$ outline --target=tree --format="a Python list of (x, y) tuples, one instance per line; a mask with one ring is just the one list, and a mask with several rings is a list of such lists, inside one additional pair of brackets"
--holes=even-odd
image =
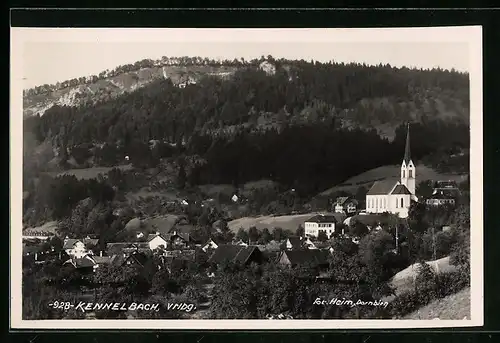
[(427, 180), (419, 183), (416, 188), (415, 192), (417, 197), (424, 200), (430, 197), (433, 193), (433, 183), (431, 180)]
[(458, 265), (470, 266), (470, 205), (462, 205), (457, 209), (453, 218), (452, 223), (455, 226), (457, 234), (456, 241), (452, 248), (451, 263)]
[(247, 232), (242, 228), (240, 228), (237, 233), (236, 238), (244, 242), (248, 242), (249, 240), (249, 236)]
[(350, 234), (356, 237), (363, 237), (369, 233), (370, 232), (367, 226), (364, 224), (358, 221), (355, 221), (354, 225), (351, 225), (349, 229)]
[(179, 189), (184, 189), (186, 182), (187, 179), (185, 167), (185, 163), (182, 159), (179, 163), (179, 169), (177, 179), (177, 185)]
[(285, 232), (282, 228), (276, 227), (275, 227), (272, 232), (273, 239), (278, 242), (283, 240), (287, 238), (287, 236)]
[(249, 242), (254, 243), (258, 241), (260, 237), (260, 233), (256, 227), (254, 226), (253, 226), (249, 228), (248, 233), (249, 238)]
[(261, 233), (261, 235), (259, 240), (262, 244), (266, 244), (270, 242), (272, 240), (272, 236), (268, 229), (266, 228), (264, 228)]
[(305, 233), (305, 230), (303, 226), (301, 225), (299, 225), (296, 231), (295, 235), (299, 237), (303, 237)]
[(320, 242), (324, 242), (328, 240), (328, 236), (325, 231), (321, 230), (320, 232), (319, 230), (318, 236), (319, 237), (317, 237)]

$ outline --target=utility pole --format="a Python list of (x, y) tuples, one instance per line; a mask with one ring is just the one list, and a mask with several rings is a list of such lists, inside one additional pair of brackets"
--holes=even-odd
[(398, 226), (400, 225), (396, 224), (395, 233), (395, 240), (396, 250), (396, 254), (399, 254), (398, 243)]
[(436, 260), (436, 244), (435, 233), (435, 229), (436, 228), (432, 227), (432, 232), (433, 248), (433, 260)]

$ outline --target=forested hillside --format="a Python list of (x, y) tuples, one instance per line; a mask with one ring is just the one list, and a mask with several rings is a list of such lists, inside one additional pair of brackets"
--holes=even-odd
[[(388, 65), (370, 66), (363, 65), (280, 60), (270, 57), (248, 62), (241, 60), (218, 62), (195, 58), (176, 61), (175, 68), (182, 68), (186, 74), (197, 68), (197, 81), (180, 85), (171, 78), (157, 78), (133, 91), (80, 103), (76, 106), (53, 106), (40, 115), (27, 117), (24, 121), (24, 191), (35, 191), (35, 182), (42, 173), (78, 168), (111, 167), (130, 163), (144, 173), (147, 168), (156, 168), (158, 175), (168, 169), (169, 174), (160, 178), (181, 187), (208, 184), (230, 184), (237, 188), (247, 182), (265, 179), (278, 182), (285, 189), (295, 188), (304, 200), (369, 169), (391, 164), (399, 164), (402, 157), (407, 123), (411, 123), (412, 157), (440, 171), (466, 173), (468, 169), (469, 124), (469, 75), (452, 71), (394, 68)], [(156, 66), (153, 60), (102, 74), (90, 83), (139, 72)], [(25, 101), (74, 85), (70, 82), (58, 86), (42, 87), (25, 92)], [(209, 68), (232, 68), (231, 76), (223, 77), (201, 70), (200, 65)]]

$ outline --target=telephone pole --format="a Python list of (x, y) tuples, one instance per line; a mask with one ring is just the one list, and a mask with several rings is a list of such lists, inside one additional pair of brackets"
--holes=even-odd
[(436, 244), (435, 233), (435, 229), (436, 228), (432, 227), (432, 233), (433, 249), (433, 260), (436, 260)]

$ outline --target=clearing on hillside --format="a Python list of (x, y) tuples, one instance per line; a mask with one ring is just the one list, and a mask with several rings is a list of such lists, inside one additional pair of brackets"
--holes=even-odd
[(104, 176), (112, 169), (117, 168), (123, 170), (129, 170), (133, 169), (132, 165), (128, 165), (120, 165), (112, 167), (98, 167), (78, 169), (72, 169), (61, 172), (50, 172), (46, 174), (50, 175), (54, 177), (65, 175), (74, 175), (78, 179), (90, 179), (97, 178), (100, 173)]
[[(370, 170), (350, 178), (350, 179), (319, 194), (322, 195), (328, 195), (340, 191), (355, 193), (358, 188), (362, 186), (369, 189), (375, 181), (383, 180), (387, 179), (396, 181), (400, 179), (400, 165), (387, 165)], [(467, 179), (467, 174), (442, 174), (429, 167), (422, 165), (417, 165), (416, 176), (416, 184), (423, 181), (430, 180), (452, 180), (459, 183)]]
[(276, 227), (295, 233), (299, 225), (303, 225), (306, 220), (320, 213), (308, 213), (306, 214), (275, 216), (245, 217), (236, 219), (229, 222), (228, 226), (230, 230), (236, 233), (240, 228), (247, 230), (254, 225), (259, 231), (267, 227), (271, 231)]

